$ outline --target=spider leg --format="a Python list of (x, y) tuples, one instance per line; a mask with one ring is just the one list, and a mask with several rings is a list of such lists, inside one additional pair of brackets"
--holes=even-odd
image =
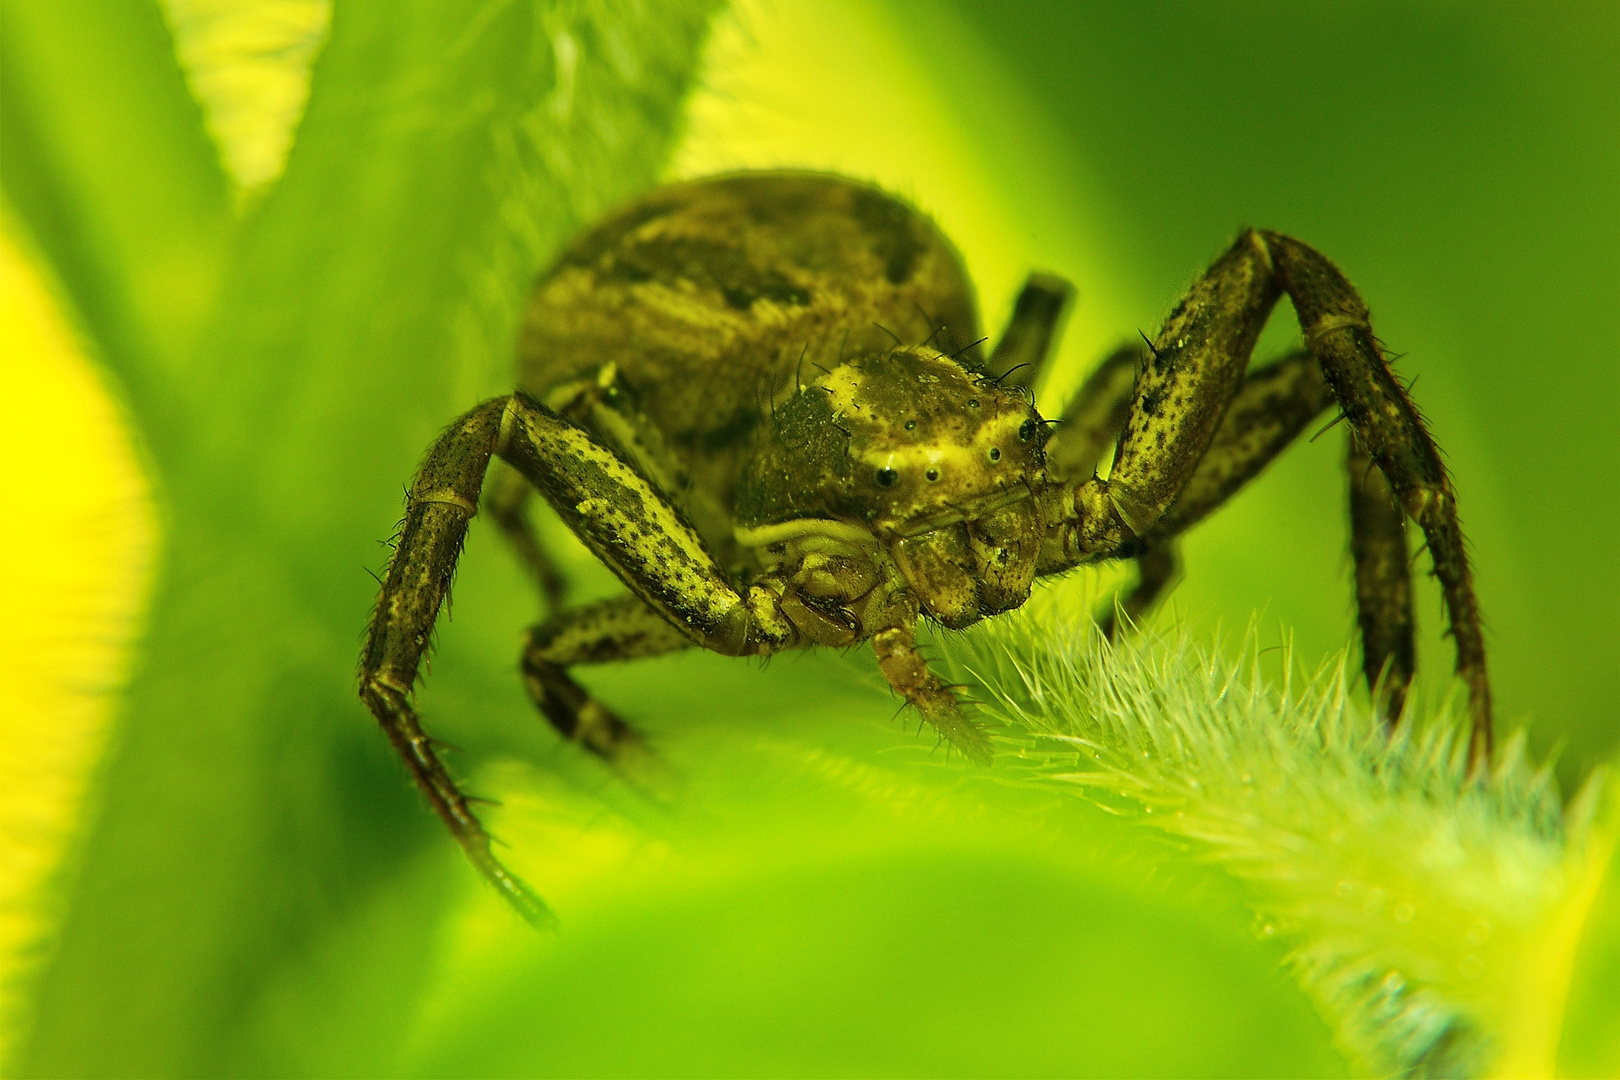
[[(636, 396), (612, 362), (599, 367), (592, 376), (557, 386), (546, 397), (546, 407), (588, 432), (646, 477), (664, 498), (683, 512), (709, 541), (729, 542), (730, 530), (722, 514), (690, 484), (690, 479), (658, 434), (658, 428), (641, 412)], [(519, 559), (536, 580), (550, 613), (566, 608), (567, 579), (545, 549), (525, 510), (534, 489), (518, 472), (501, 464), (487, 487), (484, 506)]]
[(547, 407), (518, 394), (480, 404), (449, 427), (431, 447), (408, 492), (405, 519), (371, 622), (359, 672), (360, 694), (418, 784), (474, 864), (527, 919), (542, 923), (549, 917), (543, 901), (494, 857), (489, 838), (421, 727), (409, 700), (440, 609), (447, 597), (470, 519), (474, 516), (490, 459), (497, 453), (546, 496), (565, 522), (674, 632), (690, 642), (729, 655), (770, 653), (795, 642), (797, 635), (780, 610), (779, 596), (759, 584), (735, 590), (684, 517), (635, 469)]
[[(1177, 499), (1138, 542), (1158, 547), (1197, 523), (1249, 481), (1337, 401), (1314, 358), (1302, 350), (1248, 375), (1238, 390), (1211, 445)], [(1415, 671), (1414, 619), (1404, 518), (1382, 474), (1351, 437), (1349, 444), (1351, 547), (1355, 565), (1357, 609), (1363, 649), (1363, 667), (1374, 701), (1388, 724), (1393, 726), (1403, 711), (1407, 687)]]
[(483, 505), (522, 565), (529, 571), (541, 593), (548, 612), (559, 612), (566, 605), (567, 579), (540, 541), (538, 534), (526, 512), (534, 489), (519, 473), (501, 463), (496, 463), (496, 475), (489, 481)]
[(1349, 474), (1352, 549), (1355, 565), (1357, 610), (1363, 645), (1363, 668), (1375, 702), (1387, 724), (1393, 728), (1403, 713), (1408, 687), (1415, 672), (1415, 622), (1405, 517), (1382, 471), (1351, 436), (1346, 466)]
[(952, 686), (934, 674), (916, 644), (915, 627), (918, 617), (917, 601), (908, 594), (897, 594), (889, 599), (881, 621), (885, 625), (871, 635), (872, 646), (881, 671), (893, 689), (900, 693), (939, 734), (942, 738), (976, 763), (989, 764), (993, 753), (989, 736), (981, 726), (968, 717)]
[(635, 782), (660, 779), (658, 762), (641, 734), (595, 699), (566, 673), (567, 666), (644, 658), (690, 648), (694, 643), (638, 597), (622, 596), (590, 604), (553, 616), (527, 633), (520, 662), (531, 699), (560, 735), (583, 746)]
[(593, 435), (596, 440), (639, 471), (668, 503), (676, 507), (710, 544), (728, 548), (732, 541), (732, 525), (728, 514), (692, 482), (687, 470), (660, 434), (660, 427), (647, 416), (636, 393), (613, 362), (597, 368), (594, 377), (558, 386), (547, 397), (546, 404), (560, 415)]
[(360, 669), (360, 695), (428, 800), (461, 845), (472, 863), (526, 919), (538, 926), (550, 922), (550, 912), (539, 896), (495, 858), (488, 836), (421, 727), (409, 699), (438, 613), (448, 593), (470, 518), (474, 515), (484, 474), (499, 437), (505, 402), (498, 400), (480, 405), (452, 425), (433, 445), (408, 491), (405, 521), (372, 617)]
[(1169, 508), (1126, 547), (1140, 544), (1151, 548), (1186, 531), (1209, 514), (1257, 475), (1316, 419), (1336, 402), (1316, 360), (1303, 349), (1247, 374), (1235, 393), (1212, 440)]
[[(1129, 547), (1143, 549), (1136, 559), (1142, 568), (1141, 584), (1120, 606), (1133, 619), (1144, 613), (1179, 568), (1174, 556), (1174, 539), (1215, 510), (1263, 469), (1336, 401), (1314, 357), (1305, 351), (1297, 351), (1266, 367), (1249, 372), (1237, 391), (1210, 446), (1171, 507)], [(1356, 570), (1358, 618), (1362, 637), (1364, 671), (1381, 714), (1392, 727), (1403, 711), (1406, 690), (1415, 670), (1414, 624), (1404, 519), (1382, 474), (1351, 438), (1348, 465), (1350, 483), (1351, 543)], [(1113, 622), (1099, 620), (1113, 638)], [(1150, 559), (1161, 561), (1150, 569)]]
[(1144, 350), (1140, 343), (1127, 343), (1116, 349), (1083, 382), (1061, 414), (1061, 419), (1044, 449), (1047, 474), (1060, 482), (1088, 478), (1094, 474), (1104, 454), (1115, 445), (1126, 423)]
[(1435, 446), (1403, 387), (1395, 379), (1371, 330), (1368, 308), (1341, 272), (1317, 251), (1281, 234), (1249, 230), (1188, 290), (1153, 343), (1137, 387), (1117, 461), (1108, 480), (1092, 479), (1079, 486), (1059, 528), (1064, 557), (1076, 562), (1127, 554), (1175, 504), (1216, 436), (1262, 326), (1280, 295), (1290, 295), (1308, 346), (1365, 453), (1382, 473), (1401, 509), (1423, 529), (1443, 593), (1456, 649), (1456, 672), (1469, 689), (1472, 724), (1469, 759), (1477, 765), (1490, 759), (1493, 733), (1482, 629), (1453, 492)]
[(1136, 584), (1123, 597), (1118, 597), (1095, 617), (1098, 625), (1108, 642), (1117, 641), (1124, 627), (1137, 625), (1180, 577), (1182, 568), (1178, 544), (1173, 540), (1166, 540), (1159, 545), (1142, 551), (1136, 558), (1138, 577)]
[(1063, 318), (1073, 299), (1075, 288), (1066, 280), (1048, 273), (1036, 273), (1031, 275), (1015, 300), (1013, 313), (987, 364), (987, 370), (997, 377), (1001, 385), (1034, 389), (1047, 364)]
[[(1140, 343), (1127, 343), (1116, 349), (1086, 378), (1062, 413), (1061, 421), (1045, 448), (1046, 474), (1060, 483), (1094, 475), (1105, 453), (1116, 444), (1126, 422), (1144, 349)], [(1094, 616), (1107, 639), (1115, 640), (1122, 625), (1117, 616), (1124, 613), (1127, 624), (1140, 620), (1180, 574), (1180, 561), (1173, 544), (1168, 543), (1156, 550), (1144, 550), (1136, 557), (1138, 581), (1125, 596), (1111, 600)]]
[(1490, 761), (1494, 736), (1482, 625), (1453, 490), (1433, 441), (1404, 388), (1394, 377), (1372, 332), (1367, 307), (1340, 271), (1322, 255), (1296, 240), (1269, 232), (1259, 234), (1270, 254), (1279, 281), (1292, 299), (1306, 338), (1353, 429), (1359, 447), (1383, 475), (1397, 504), (1423, 530), (1444, 598), (1456, 654), (1455, 671), (1469, 689), (1471, 719), (1470, 762), (1477, 767)]
[[(1250, 371), (1238, 388), (1209, 447), (1171, 505), (1146, 534), (1137, 538), (1129, 547), (1136, 553), (1140, 581), (1119, 607), (1134, 621), (1144, 615), (1180, 573), (1180, 565), (1173, 539), (1215, 509), (1266, 466), (1287, 445), (1334, 401), (1315, 360), (1308, 352), (1298, 351), (1262, 368)], [(1112, 605), (1098, 621), (1112, 640), (1118, 627)]]

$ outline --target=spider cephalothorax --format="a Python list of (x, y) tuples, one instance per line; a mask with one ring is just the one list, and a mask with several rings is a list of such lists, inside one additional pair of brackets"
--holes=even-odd
[[(1382, 355), (1364, 303), (1337, 268), (1313, 249), (1281, 234), (1247, 230), (1189, 289), (1154, 340), (1115, 352), (1082, 386), (1051, 435), (1031, 396), (1071, 292), (1065, 282), (1039, 273), (1026, 284), (998, 346), (984, 356), (972, 290), (955, 250), (927, 217), (874, 187), (809, 173), (744, 173), (659, 189), (582, 235), (538, 282), (520, 343), (520, 391), (473, 408), (434, 443), (409, 490), (404, 527), (374, 614), (361, 667), (361, 695), (474, 862), (531, 918), (544, 904), (493, 857), (487, 837), (420, 727), (408, 700), (468, 526), (481, 500), (540, 581), (552, 611), (528, 636), (521, 661), (529, 694), (559, 732), (626, 770), (649, 753), (639, 735), (568, 676), (570, 665), (629, 659), (696, 646), (735, 656), (871, 640), (885, 678), (953, 747), (988, 761), (990, 740), (916, 650), (915, 623), (926, 616), (954, 629), (1023, 604), (1036, 578), (1105, 559), (1134, 559), (1141, 581), (1118, 605), (1128, 617), (1143, 613), (1176, 575), (1175, 539), (1260, 471), (1314, 419), (1336, 405), (1348, 422), (1351, 529), (1365, 672), (1388, 724), (1399, 720), (1414, 660), (1406, 517), (1421, 527), (1442, 588), (1472, 713), (1475, 761), (1490, 754), (1490, 702), (1479, 617), (1450, 484), (1419, 416)], [(534, 490), (628, 587), (624, 597), (571, 608), (521, 509)], [(1289, 295), (1306, 347), (1252, 371), (1248, 357), (1274, 304)], [(511, 466), (485, 493), (485, 472), (493, 455)], [(1095, 467), (1114, 448), (1107, 478)]]
[(804, 538), (815, 537), (820, 547), (841, 546), (845, 557), (887, 558), (914, 592), (927, 614), (954, 629), (1020, 605), (1028, 597), (1045, 528), (1042, 503), (1045, 427), (1024, 390), (1009, 389), (928, 346), (892, 349), (843, 364), (806, 383), (772, 412), (765, 439), (742, 474), (737, 493), (735, 537), (745, 546), (781, 556), (804, 547)]

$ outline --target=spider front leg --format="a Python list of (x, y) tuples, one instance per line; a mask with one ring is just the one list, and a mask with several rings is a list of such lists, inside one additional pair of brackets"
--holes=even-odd
[[(1141, 363), (1142, 346), (1137, 342), (1118, 347), (1084, 381), (1062, 413), (1058, 425), (1046, 448), (1046, 472), (1057, 483), (1076, 483), (1096, 475), (1104, 454), (1117, 443), (1128, 416)], [(1124, 596), (1113, 599), (1094, 617), (1105, 637), (1112, 642), (1118, 638), (1121, 614), (1132, 624), (1144, 616), (1180, 574), (1180, 560), (1175, 544), (1167, 543), (1156, 549), (1143, 549), (1136, 554), (1137, 582)]]
[[(1142, 589), (1150, 580), (1146, 567), (1148, 558), (1172, 548), (1175, 538), (1208, 515), (1264, 469), (1287, 446), (1336, 402), (1313, 355), (1300, 350), (1264, 368), (1249, 372), (1233, 398), (1214, 439), (1173, 504), (1133, 546), (1141, 551), (1137, 558), (1144, 568)], [(1363, 645), (1364, 668), (1377, 708), (1391, 727), (1402, 714), (1406, 690), (1415, 670), (1414, 622), (1404, 519), (1380, 470), (1360, 451), (1355, 437), (1349, 439), (1351, 546), (1355, 564), (1357, 606)], [(1136, 600), (1135, 592), (1127, 599), (1127, 614)]]
[[(1078, 487), (1061, 532), (1065, 555), (1078, 561), (1127, 555), (1136, 544), (1148, 541), (1196, 473), (1221, 425), (1257, 336), (1277, 299), (1286, 292), (1293, 301), (1308, 347), (1368, 459), (1381, 471), (1401, 509), (1423, 529), (1443, 593), (1457, 650), (1456, 672), (1469, 688), (1471, 719), (1470, 759), (1476, 764), (1489, 760), (1492, 742), (1491, 704), (1479, 614), (1452, 490), (1432, 441), (1405, 392), (1393, 376), (1372, 333), (1366, 306), (1339, 270), (1313, 249), (1278, 233), (1248, 231), (1189, 289), (1154, 342), (1138, 385), (1117, 462), (1108, 480), (1090, 480)], [(1393, 654), (1374, 642), (1366, 652), (1386, 663)]]
[(475, 515), (486, 468), (500, 438), (504, 399), (481, 404), (448, 428), (429, 451), (408, 492), (405, 519), (371, 621), (359, 671), (360, 695), (428, 800), (466, 852), (471, 862), (528, 921), (539, 926), (551, 921), (549, 910), (536, 892), (505, 868), (492, 852), (489, 837), (419, 723), (409, 699), (439, 611), (449, 591), (470, 519)]
[(693, 530), (641, 475), (579, 429), (520, 394), (481, 404), (452, 425), (431, 447), (409, 490), (404, 524), (372, 617), (359, 674), (361, 696), (429, 800), (478, 869), (530, 921), (543, 924), (549, 917), (544, 902), (493, 855), (489, 838), (420, 726), (409, 700), (439, 611), (447, 596), (470, 519), (474, 516), (490, 457), (498, 454), (540, 490), (579, 536), (676, 633), (693, 644), (731, 655), (770, 653), (795, 641), (796, 633), (781, 613), (777, 594), (755, 585), (740, 593), (730, 585)]
[[(1047, 475), (1060, 482), (1093, 475), (1105, 451), (1116, 442), (1126, 420), (1140, 364), (1141, 345), (1129, 344), (1116, 349), (1084, 382), (1061, 416), (1060, 424), (1045, 448)], [(1053, 274), (1033, 273), (1017, 297), (1008, 325), (988, 364), (999, 385), (1033, 389), (1042, 377), (1063, 318), (1074, 297), (1073, 286)], [(1137, 556), (1138, 582), (1117, 606), (1132, 621), (1145, 614), (1178, 575), (1180, 562), (1173, 544)], [(1096, 618), (1106, 637), (1113, 641), (1117, 634), (1116, 605), (1112, 602)]]

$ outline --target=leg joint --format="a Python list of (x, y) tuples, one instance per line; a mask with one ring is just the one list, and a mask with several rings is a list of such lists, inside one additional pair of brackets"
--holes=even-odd
[(417, 503), (436, 503), (451, 506), (461, 510), (470, 518), (477, 515), (477, 506), (475, 502), (451, 488), (436, 488), (423, 493), (413, 495), (412, 502)]

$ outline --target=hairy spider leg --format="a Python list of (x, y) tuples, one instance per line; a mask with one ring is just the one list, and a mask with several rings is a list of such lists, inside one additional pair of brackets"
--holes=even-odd
[(371, 621), (359, 676), (360, 694), (418, 784), (474, 864), (523, 916), (540, 925), (550, 920), (544, 901), (494, 856), (488, 836), (422, 730), (409, 700), (438, 614), (445, 600), (492, 455), (500, 455), (544, 495), (572, 529), (641, 599), (690, 642), (731, 656), (773, 652), (796, 641), (796, 632), (781, 613), (777, 595), (755, 584), (741, 594), (731, 586), (694, 531), (641, 474), (566, 420), (521, 393), (480, 404), (449, 427), (431, 447), (408, 491), (404, 524)]
[[(1257, 474), (1316, 417), (1335, 402), (1314, 358), (1303, 349), (1244, 375), (1212, 441), (1171, 506), (1132, 546), (1138, 568), (1138, 582), (1131, 592), (1099, 614), (1098, 621), (1111, 641), (1120, 628), (1117, 613), (1134, 622), (1144, 615), (1179, 576), (1181, 564), (1174, 539), (1206, 516)], [(1095, 462), (1122, 434), (1135, 390), (1135, 378), (1143, 347), (1133, 343), (1120, 347), (1081, 385), (1048, 449), (1048, 467), (1061, 482), (1095, 472)], [(1056, 565), (1042, 572), (1054, 572), (1072, 565), (1060, 557)]]
[(664, 500), (673, 506), (707, 539), (729, 538), (733, 531), (730, 517), (705, 491), (694, 485), (678, 456), (668, 446), (658, 425), (643, 411), (638, 395), (613, 362), (601, 365), (591, 379), (562, 384), (548, 393), (546, 405), (590, 434), (643, 475)]
[[(658, 429), (640, 412), (636, 396), (612, 362), (599, 367), (593, 377), (562, 384), (546, 395), (546, 406), (589, 433), (642, 473), (666, 500), (675, 506), (707, 536), (726, 535), (729, 531), (724, 514), (692, 484), (679, 463), (658, 434)], [(567, 581), (553, 557), (547, 552), (525, 511), (534, 489), (520, 474), (503, 465), (487, 487), (485, 505), (510, 547), (538, 584), (549, 614), (566, 608)]]
[(1181, 562), (1176, 538), (1219, 506), (1268, 465), (1314, 419), (1334, 403), (1315, 359), (1301, 350), (1257, 370), (1249, 371), (1237, 390), (1210, 445), (1175, 500), (1144, 537), (1137, 537), (1135, 551), (1139, 574), (1138, 584), (1102, 621), (1110, 641), (1117, 636), (1117, 612), (1133, 623), (1140, 620), (1180, 574)]
[[(535, 490), (519, 472), (501, 461), (494, 464), (495, 476), (487, 479), (484, 506), (518, 560), (536, 581), (549, 615), (566, 609), (568, 585), (567, 577), (543, 543), (528, 514), (528, 507)], [(545, 401), (549, 408), (578, 425), (588, 429), (593, 398), (600, 395), (596, 380), (560, 386)]]
[(1316, 419), (1336, 403), (1317, 361), (1307, 352), (1299, 349), (1266, 366), (1249, 372), (1238, 386), (1209, 445), (1167, 510), (1125, 547), (1138, 544), (1151, 548), (1188, 530), (1221, 505), (1257, 475)]
[(1470, 761), (1477, 767), (1489, 762), (1493, 739), (1490, 697), (1481, 625), (1453, 491), (1436, 449), (1413, 404), (1391, 372), (1371, 329), (1367, 307), (1341, 272), (1319, 253), (1286, 235), (1249, 230), (1189, 288), (1154, 341), (1140, 377), (1116, 464), (1108, 480), (1094, 478), (1078, 486), (1062, 536), (1063, 552), (1077, 563), (1127, 554), (1140, 538), (1151, 537), (1158, 521), (1178, 499), (1216, 436), (1260, 331), (1276, 301), (1286, 292), (1293, 302), (1307, 343), (1365, 455), (1384, 475), (1400, 507), (1423, 529), (1444, 597), (1457, 654), (1455, 670), (1469, 690), (1471, 720)]
[(884, 627), (872, 635), (872, 646), (880, 668), (885, 677), (947, 742), (979, 765), (989, 764), (993, 755), (990, 739), (985, 730), (968, 716), (953, 687), (935, 675), (917, 646), (915, 628), (920, 615), (918, 601), (909, 591), (895, 590), (884, 596), (886, 610), (877, 615), (875, 622)]
[(1405, 706), (1407, 690), (1415, 672), (1415, 620), (1405, 517), (1385, 476), (1352, 436), (1348, 440), (1347, 470), (1349, 474), (1351, 537), (1355, 568), (1357, 610), (1363, 645), (1363, 669), (1377, 706), (1390, 728), (1399, 721)]
[[(1104, 455), (1117, 444), (1127, 419), (1141, 362), (1142, 344), (1133, 342), (1121, 345), (1087, 376), (1064, 409), (1056, 429), (1046, 448), (1046, 467), (1049, 478), (1060, 484), (1096, 475)], [(1115, 641), (1122, 626), (1118, 617), (1122, 613), (1130, 624), (1144, 616), (1179, 575), (1180, 561), (1173, 543), (1167, 543), (1161, 550), (1142, 550), (1136, 557), (1137, 583), (1123, 596), (1112, 599), (1093, 617), (1108, 640)], [(1067, 569), (1073, 563), (1062, 562), (1060, 551), (1058, 569)]]
[[(593, 698), (563, 671), (570, 664), (641, 658), (692, 645), (638, 597), (619, 598), (572, 611), (566, 607), (566, 579), (542, 544), (524, 509), (535, 489), (517, 470), (498, 462), (496, 475), (487, 483), (486, 507), (520, 560), (537, 580), (547, 603), (547, 621), (529, 631), (523, 655), (525, 683), (535, 704), (560, 735), (585, 747), (644, 788), (663, 775), (643, 737), (629, 724)], [(691, 518), (693, 509), (718, 521), (714, 508), (693, 489), (680, 464), (639, 409), (635, 395), (613, 363), (600, 366), (590, 378), (562, 384), (547, 395), (546, 406), (584, 430), (643, 475), (665, 499)]]
[[(1415, 406), (1392, 372), (1372, 331), (1367, 307), (1341, 272), (1321, 254), (1289, 237), (1267, 232), (1260, 235), (1274, 263), (1279, 282), (1292, 299), (1311, 351), (1315, 354), (1352, 429), (1351, 438), (1388, 481), (1388, 496), (1422, 529), (1443, 594), (1456, 653), (1455, 671), (1468, 688), (1471, 719), (1470, 762), (1477, 768), (1489, 765), (1494, 739), (1491, 700), (1481, 619), (1453, 489), (1440, 456)], [(1402, 655), (1400, 623), (1412, 623), (1409, 580), (1405, 604), (1380, 603), (1405, 613), (1388, 616), (1385, 625), (1396, 627), (1394, 643), (1384, 640), (1366, 651), (1368, 664), (1390, 662)], [(1384, 537), (1371, 547), (1397, 548), (1406, 566), (1404, 531), (1388, 520), (1367, 522), (1368, 535)], [(1363, 578), (1359, 560), (1364, 551), (1358, 543), (1358, 588)]]
[[(692, 642), (672, 643), (674, 632), (662, 616), (635, 597), (608, 601), (610, 608), (591, 605), (577, 613), (553, 607), (548, 621), (530, 632), (523, 659), (525, 682), (536, 705), (563, 737), (578, 742), (643, 789), (658, 786), (668, 777), (638, 731), (591, 696), (563, 671), (570, 664), (636, 659), (671, 651)], [(562, 384), (548, 393), (546, 406), (578, 426), (645, 478), (660, 496), (706, 537), (726, 536), (730, 531), (727, 517), (695, 486), (641, 407), (636, 393), (613, 362), (599, 366), (590, 378)], [(566, 658), (568, 650), (582, 650), (577, 659)]]
[(566, 673), (568, 666), (657, 656), (689, 648), (695, 644), (637, 596), (629, 595), (600, 601), (557, 614), (527, 632), (521, 660), (525, 684), (535, 705), (563, 737), (579, 743), (643, 789), (666, 787), (669, 776), (640, 733), (595, 699)]
[[(1168, 510), (1129, 546), (1139, 549), (1140, 583), (1118, 606), (1133, 621), (1144, 614), (1180, 570), (1173, 540), (1220, 506), (1261, 471), (1314, 421), (1337, 403), (1317, 361), (1307, 350), (1297, 350), (1262, 368), (1249, 371), (1238, 388), (1208, 449)], [(1391, 727), (1401, 715), (1407, 689), (1415, 669), (1414, 620), (1403, 518), (1381, 473), (1350, 439), (1351, 540), (1356, 570), (1358, 617), (1362, 636), (1364, 668), (1376, 705)], [(1112, 640), (1115, 628), (1110, 610), (1102, 621)]]
[(359, 674), (360, 695), (423, 792), (475, 866), (526, 919), (536, 925), (549, 924), (552, 916), (540, 896), (513, 874), (493, 855), (490, 839), (420, 725), (410, 699), (438, 612), (448, 595), (469, 522), (474, 515), (487, 466), (499, 440), (506, 401), (496, 400), (480, 405), (451, 425), (430, 448), (408, 491), (405, 519), (371, 620)]
[[(1137, 542), (1152, 546), (1187, 530), (1220, 505), (1257, 474), (1316, 419), (1337, 403), (1316, 359), (1303, 349), (1248, 375), (1239, 388), (1211, 444), (1174, 503)], [(1355, 566), (1358, 621), (1362, 636), (1364, 670), (1377, 708), (1391, 727), (1399, 720), (1415, 669), (1414, 618), (1404, 518), (1382, 473), (1359, 448), (1354, 436), (1348, 439), (1352, 552)]]
[(1139, 343), (1127, 343), (1117, 348), (1087, 376), (1060, 415), (1060, 420), (1045, 447), (1046, 469), (1049, 477), (1059, 482), (1079, 481), (1095, 474), (1104, 455), (1115, 446), (1126, 423), (1142, 359), (1143, 346)]

